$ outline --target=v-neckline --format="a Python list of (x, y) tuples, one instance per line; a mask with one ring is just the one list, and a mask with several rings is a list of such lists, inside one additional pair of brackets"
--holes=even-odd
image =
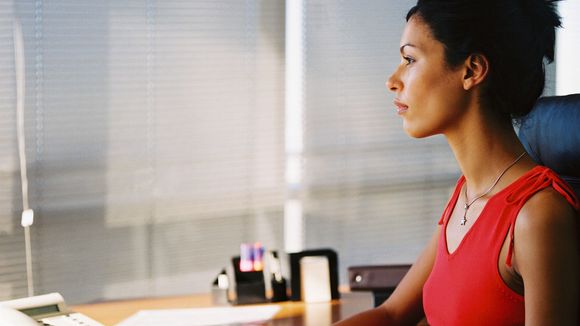
[(453, 209), (449, 210), (447, 216), (445, 216), (443, 227), (443, 233), (446, 257), (453, 257), (461, 248), (466, 240), (473, 231), (472, 230), (478, 225), (480, 218), (486, 211), (490, 203), (490, 202), (509, 189), (513, 187), (530, 174), (542, 166), (537, 165), (523, 174), (511, 183), (490, 197), (487, 201), (474, 222), (460, 240), (456, 248), (450, 253), (447, 232), (447, 228), (452, 215), (455, 210), (462, 189), (466, 181), (465, 177), (461, 175), (461, 179), (450, 203)]

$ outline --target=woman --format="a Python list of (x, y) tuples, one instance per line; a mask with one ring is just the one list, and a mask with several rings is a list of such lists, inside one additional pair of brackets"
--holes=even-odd
[(525, 152), (514, 131), (511, 120), (528, 113), (544, 88), (543, 59), (553, 60), (555, 31), (561, 22), (555, 10), (555, 1), (532, 0), (420, 0), (409, 12), (400, 45), (401, 62), (387, 82), (387, 88), (395, 93), (395, 107), (403, 122), (404, 129), (410, 136), (420, 138), (442, 133), (449, 142), (463, 175), (459, 180), (436, 230), (424, 251), (388, 300), (379, 307), (362, 313), (343, 321), (338, 325), (413, 325), (425, 318), (430, 325), (578, 325), (580, 267), (577, 212), (579, 205), (570, 188), (549, 169), (535, 164)]

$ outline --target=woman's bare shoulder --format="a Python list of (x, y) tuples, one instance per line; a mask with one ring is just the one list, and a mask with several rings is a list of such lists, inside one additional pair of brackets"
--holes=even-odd
[(579, 299), (579, 281), (577, 276), (580, 271), (579, 250), (578, 216), (576, 211), (560, 193), (552, 188), (546, 188), (533, 195), (522, 207), (515, 222), (514, 265), (516, 272), (522, 276), (525, 289), (525, 302), (526, 324), (543, 325), (576, 325), (577, 310)]
[(567, 200), (555, 189), (549, 187), (539, 191), (530, 198), (523, 206), (518, 215), (515, 226), (515, 233), (522, 232), (539, 232), (562, 229), (573, 228), (577, 227), (578, 219), (577, 213)]

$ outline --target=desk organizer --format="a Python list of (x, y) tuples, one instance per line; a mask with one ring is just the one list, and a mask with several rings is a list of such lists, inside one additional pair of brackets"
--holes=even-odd
[(263, 271), (256, 271), (242, 272), (240, 269), (240, 256), (232, 257), (232, 261), (234, 273), (235, 287), (236, 299), (231, 303), (238, 304), (251, 304), (268, 302), (266, 296), (265, 283)]

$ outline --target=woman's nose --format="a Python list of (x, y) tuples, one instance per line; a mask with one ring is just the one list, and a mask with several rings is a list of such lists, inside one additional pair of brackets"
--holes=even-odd
[(400, 90), (400, 81), (397, 80), (395, 75), (397, 74), (393, 73), (388, 79), (386, 82), (386, 86), (388, 90), (395, 92), (399, 90)]

